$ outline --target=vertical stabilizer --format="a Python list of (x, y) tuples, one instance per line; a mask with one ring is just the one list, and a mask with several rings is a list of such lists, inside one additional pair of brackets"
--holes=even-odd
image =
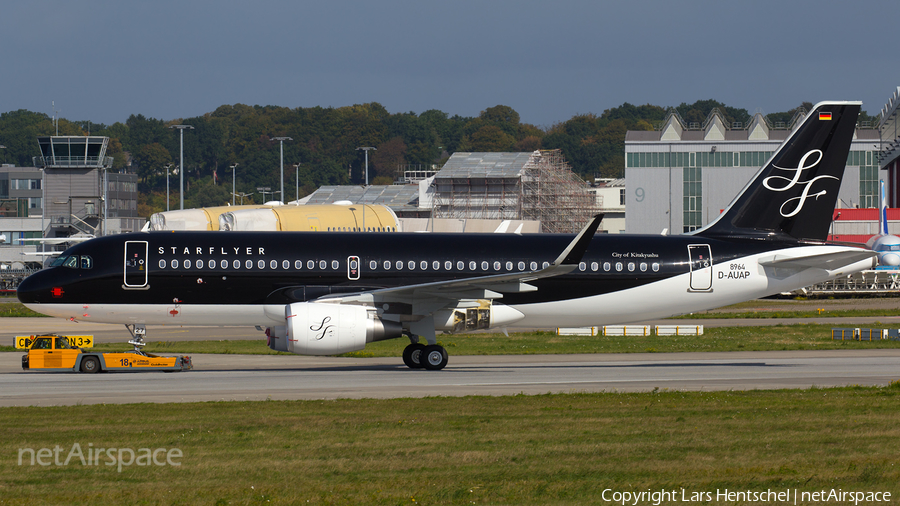
[(799, 240), (825, 241), (826, 239), (862, 102), (822, 102), (817, 104), (723, 213), (714, 221), (702, 229), (695, 231), (694, 235), (741, 237), (789, 236)]

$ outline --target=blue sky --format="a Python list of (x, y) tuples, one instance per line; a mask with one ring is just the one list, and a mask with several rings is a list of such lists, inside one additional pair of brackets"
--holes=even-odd
[(0, 12), (0, 70), (0, 112), (24, 109), (52, 114), (51, 100), (63, 118), (110, 124), (136, 114), (167, 120), (202, 115), (224, 104), (274, 105), (287, 107), (340, 106), (379, 101), (390, 113), (438, 109), (453, 115), (474, 116), (486, 108), (503, 103), (518, 111), (523, 122), (547, 127), (582, 113), (598, 113), (626, 102), (666, 106), (709, 99), (763, 113), (789, 110), (804, 101), (863, 100), (863, 109), (876, 115), (900, 83), (894, 39), (896, 2), (882, 1), (555, 1), (305, 1), (34, 1), (5, 3)]

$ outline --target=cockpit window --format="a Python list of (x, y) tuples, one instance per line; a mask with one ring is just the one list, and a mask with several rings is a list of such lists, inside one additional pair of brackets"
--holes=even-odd
[(51, 267), (63, 266), (68, 268), (77, 269), (92, 269), (93, 265), (93, 260), (91, 256), (84, 255), (80, 256), (76, 255), (70, 256), (62, 256), (58, 257), (51, 263)]

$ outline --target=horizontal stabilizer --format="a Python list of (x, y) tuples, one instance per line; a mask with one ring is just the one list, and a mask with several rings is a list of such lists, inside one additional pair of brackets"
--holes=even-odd
[(878, 253), (868, 250), (863, 250), (858, 250), (837, 252), (798, 257), (792, 257), (785, 255), (776, 255), (769, 259), (762, 259), (758, 262), (761, 266), (770, 267), (802, 270), (810, 268), (819, 268), (827, 270), (834, 270), (857, 262), (876, 257)]

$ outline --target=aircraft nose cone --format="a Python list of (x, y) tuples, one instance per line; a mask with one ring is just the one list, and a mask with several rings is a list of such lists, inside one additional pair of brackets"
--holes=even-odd
[(884, 253), (879, 257), (879, 262), (881, 265), (892, 266), (896, 266), (900, 265), (900, 256), (896, 253)]
[(42, 280), (43, 277), (41, 271), (26, 278), (18, 285), (16, 293), (18, 300), (24, 304), (36, 302), (39, 302), (39, 297), (41, 292), (49, 293), (49, 288), (44, 286), (45, 284)]

